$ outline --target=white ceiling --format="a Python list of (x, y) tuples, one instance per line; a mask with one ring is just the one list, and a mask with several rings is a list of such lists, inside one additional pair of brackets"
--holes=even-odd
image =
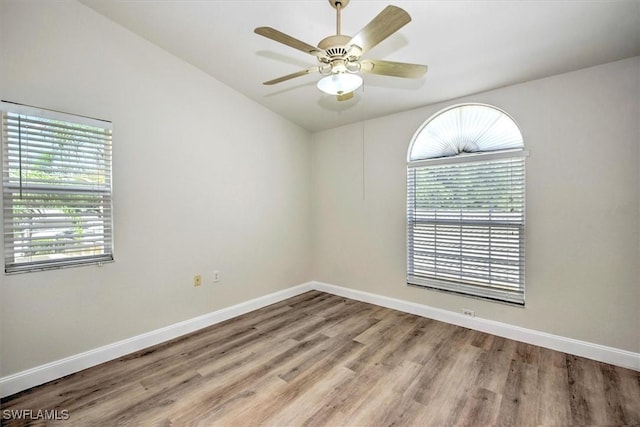
[(342, 34), (354, 35), (389, 4), (403, 8), (412, 16), (411, 22), (362, 57), (404, 62), (427, 64), (430, 69), (423, 78), (415, 80), (364, 74), (364, 87), (352, 100), (339, 102), (334, 97), (321, 93), (315, 86), (321, 75), (311, 74), (272, 86), (264, 86), (261, 82), (314, 66), (316, 58), (253, 33), (254, 27), (270, 26), (312, 45), (329, 35), (335, 34), (335, 11), (327, 0), (79, 0), (84, 4), (202, 70), (252, 99), (311, 131), (317, 131), (513, 84), (634, 56), (640, 55), (640, 0), (515, 0), (379, 1), (351, 0), (342, 13)]

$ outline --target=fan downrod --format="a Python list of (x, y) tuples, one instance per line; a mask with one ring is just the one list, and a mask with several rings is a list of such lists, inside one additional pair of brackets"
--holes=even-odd
[(348, 5), (349, 1), (350, 0), (328, 0), (331, 5), (334, 9), (337, 9), (338, 4), (340, 4), (340, 8), (343, 9)]

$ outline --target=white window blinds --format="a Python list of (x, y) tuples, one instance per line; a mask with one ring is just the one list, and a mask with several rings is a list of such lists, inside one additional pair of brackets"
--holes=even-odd
[(525, 188), (525, 151), (514, 152), (491, 153), (437, 160), (410, 163), (408, 169), (408, 283), (520, 304), (524, 304)]
[(84, 264), (113, 261), (112, 203), (111, 192), (111, 124), (107, 122), (2, 102), (3, 227), (5, 272), (12, 273)]

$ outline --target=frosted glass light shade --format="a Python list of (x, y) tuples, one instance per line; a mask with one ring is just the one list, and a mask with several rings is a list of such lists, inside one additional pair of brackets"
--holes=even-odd
[(338, 73), (336, 74), (332, 74), (321, 79), (317, 84), (318, 89), (330, 95), (339, 95), (352, 92), (360, 87), (364, 80), (358, 75), (349, 73)]

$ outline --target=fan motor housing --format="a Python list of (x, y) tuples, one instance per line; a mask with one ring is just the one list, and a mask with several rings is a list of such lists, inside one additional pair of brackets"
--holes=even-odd
[(318, 43), (318, 47), (326, 52), (330, 58), (344, 58), (348, 55), (348, 51), (346, 47), (351, 38), (350, 36), (340, 35), (334, 35), (325, 38)]

